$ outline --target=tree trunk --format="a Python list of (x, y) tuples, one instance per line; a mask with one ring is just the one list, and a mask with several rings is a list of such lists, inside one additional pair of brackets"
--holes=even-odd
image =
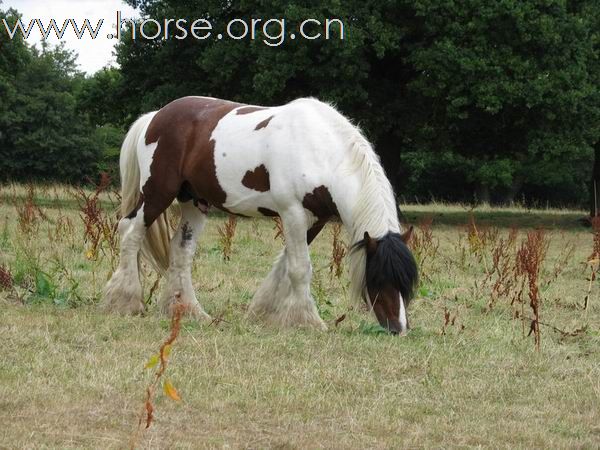
[(397, 141), (391, 134), (387, 133), (379, 138), (375, 146), (375, 150), (378, 154), (381, 160), (382, 165), (397, 197), (403, 193), (406, 182), (405, 177), (402, 176), (400, 161), (400, 146)]
[(600, 215), (600, 141), (595, 144), (595, 152), (594, 163), (592, 173), (592, 178), (590, 188), (590, 216), (593, 217)]
[(477, 188), (476, 194), (477, 200), (479, 204), (490, 204), (491, 202), (491, 192), (489, 186), (483, 183), (481, 183)]
[(400, 147), (397, 141), (391, 134), (387, 133), (382, 136), (378, 141), (375, 148), (381, 160), (382, 165), (392, 186), (397, 206), (397, 210), (399, 219), (402, 223), (406, 222), (406, 218), (400, 209), (399, 204), (401, 198), (400, 195), (404, 194), (407, 179), (407, 175), (400, 163)]
[(522, 175), (515, 175), (513, 178), (512, 183), (505, 195), (503, 201), (504, 205), (511, 205), (515, 200), (516, 195), (519, 193), (525, 181), (525, 177)]

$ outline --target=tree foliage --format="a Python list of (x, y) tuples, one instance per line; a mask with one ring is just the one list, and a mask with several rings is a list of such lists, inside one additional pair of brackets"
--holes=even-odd
[(588, 15), (572, 9), (566, 1), (548, 1), (542, 2), (511, 0), (455, 2), (448, 0), (416, 2), (417, 15), (423, 18), (423, 35), (409, 57), (418, 74), (409, 84), (411, 89), (420, 93), (429, 106), (428, 123), (437, 132), (434, 139), (424, 138), (408, 157), (415, 159), (425, 151), (452, 155), (454, 160), (465, 169), (461, 174), (467, 182), (488, 190), (511, 192), (511, 188), (524, 184), (534, 187), (571, 189), (584, 192), (585, 173), (591, 162), (591, 145), (598, 135), (599, 108), (597, 80), (590, 70), (598, 54), (592, 43), (594, 30)]
[(598, 77), (591, 69), (598, 63), (597, 20), (600, 8), (593, 2), (570, 2), (562, 0), (471, 0), (463, 2), (448, 0), (332, 2), (315, 4), (276, 1), (223, 3), (219, 1), (129, 0), (144, 16), (160, 20), (172, 17), (189, 19), (206, 18), (221, 26), (232, 18), (287, 18), (289, 32), (304, 18), (341, 17), (347, 27), (346, 40), (287, 41), (274, 49), (257, 40), (175, 40), (151, 41), (123, 39), (117, 52), (127, 90), (128, 121), (140, 113), (163, 105), (174, 98), (192, 93), (272, 105), (310, 94), (334, 103), (345, 113), (356, 120), (372, 139), (400, 193), (469, 200), (474, 193), (484, 200), (511, 200), (519, 193), (535, 193), (539, 198), (565, 202), (584, 201), (593, 145), (599, 134)]
[[(105, 69), (88, 78), (76, 73), (65, 51), (43, 49), (38, 52), (17, 40), (8, 42), (0, 33), (0, 93), (8, 100), (0, 105), (0, 152), (11, 153), (9, 176), (22, 176), (23, 172), (44, 175), (36, 165), (59, 164), (50, 148), (57, 144), (61, 155), (72, 155), (78, 147), (79, 170), (115, 168), (122, 131), (139, 115), (186, 95), (204, 95), (273, 106), (307, 95), (331, 102), (360, 125), (377, 150), (398, 193), (406, 198), (508, 201), (520, 198), (583, 205), (590, 199), (589, 183), (595, 145), (600, 141), (600, 3), (590, 0), (406, 0), (303, 2), (275, 0), (228, 2), (217, 0), (125, 0), (140, 11), (143, 18), (164, 19), (208, 19), (214, 24), (213, 37), (205, 40), (173, 38), (178, 29), (171, 27), (169, 39), (148, 40), (123, 32), (117, 48), (118, 69)], [(266, 46), (260, 25), (256, 39), (215, 39), (231, 19), (286, 19), (285, 39), (279, 46)], [(345, 39), (289, 39), (302, 20), (340, 18), (345, 25)], [(25, 161), (28, 145), (42, 156)]]
[[(22, 39), (10, 39), (4, 34), (0, 34), (0, 88), (2, 95), (0, 110), (0, 178), (5, 179), (32, 179), (73, 181), (80, 182), (97, 173), (96, 166), (101, 150), (94, 136), (94, 129), (84, 117), (78, 113), (77, 98), (81, 77), (76, 70), (74, 55), (61, 46), (51, 49), (44, 44), (40, 50), (27, 46)], [(13, 21), (19, 16), (16, 11), (11, 10), (1, 15)]]

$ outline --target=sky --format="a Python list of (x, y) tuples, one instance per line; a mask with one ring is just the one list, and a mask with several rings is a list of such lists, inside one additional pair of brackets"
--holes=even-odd
[[(99, 20), (104, 19), (101, 31), (97, 38), (93, 40), (87, 33), (80, 41), (70, 27), (65, 34), (63, 39), (68, 49), (74, 50), (78, 55), (78, 63), (81, 70), (89, 74), (93, 73), (107, 65), (115, 65), (115, 59), (112, 54), (116, 39), (108, 39), (107, 35), (114, 30), (117, 11), (120, 10), (124, 19), (139, 16), (134, 9), (125, 4), (120, 0), (0, 0), (4, 11), (10, 7), (16, 9), (21, 13), (24, 26), (28, 25), (30, 20), (40, 19), (45, 27), (50, 20), (55, 19), (60, 28), (64, 20), (71, 18), (77, 20), (77, 25), (81, 28), (84, 19), (89, 19), (94, 28)], [(35, 25), (27, 41), (31, 44), (39, 44), (42, 39), (39, 28)], [(47, 41), (52, 44), (56, 44), (60, 41), (54, 36)]]

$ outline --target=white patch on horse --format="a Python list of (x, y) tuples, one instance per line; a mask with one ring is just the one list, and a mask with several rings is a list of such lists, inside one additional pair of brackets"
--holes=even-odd
[(399, 316), (400, 328), (401, 328), (400, 332), (403, 333), (407, 332), (408, 325), (405, 306), (404, 301), (401, 295), (399, 295), (400, 308), (399, 312)]
[(140, 170), (140, 191), (150, 177), (151, 173), (151, 166), (154, 156), (156, 150), (158, 146), (159, 140), (153, 143), (147, 144), (144, 143), (144, 137), (143, 134), (138, 144), (138, 158)]

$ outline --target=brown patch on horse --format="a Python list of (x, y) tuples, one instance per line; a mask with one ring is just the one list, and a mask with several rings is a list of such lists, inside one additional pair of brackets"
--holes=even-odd
[(178, 196), (185, 182), (185, 196), (198, 200), (202, 199), (205, 203), (224, 210), (223, 205), (226, 201), (226, 193), (219, 184), (216, 175), (214, 152), (215, 141), (210, 139), (213, 130), (224, 116), (242, 104), (217, 99), (197, 97), (184, 97), (170, 103), (161, 109), (153, 118), (148, 127), (145, 138), (146, 144), (158, 142), (150, 169), (150, 177), (142, 189), (147, 202), (144, 208), (144, 218), (147, 225), (151, 224), (172, 202)]
[(132, 219), (136, 217), (139, 210), (143, 204), (144, 202), (144, 194), (140, 192), (140, 196), (137, 203), (135, 207), (126, 217), (128, 219)]
[(269, 217), (279, 217), (279, 214), (275, 211), (271, 210), (267, 208), (262, 207), (258, 207), (257, 209), (259, 213), (260, 213), (264, 216)]
[(269, 173), (264, 164), (262, 164), (251, 171), (247, 171), (244, 176), (242, 180), (242, 185), (248, 188), (261, 192), (266, 192), (270, 190), (270, 180)]
[(322, 220), (320, 219), (312, 225), (312, 227), (307, 230), (307, 243), (309, 246), (312, 242), (317, 236), (323, 228), (327, 222), (327, 218)]
[(266, 127), (274, 116), (273, 115), (262, 121), (258, 124), (256, 125), (255, 130), (259, 130)]
[(265, 107), (253, 106), (246, 106), (238, 109), (237, 108), (236, 115), (240, 115), (252, 113), (254, 112), (269, 109)]
[(183, 225), (182, 228), (182, 233), (180, 246), (183, 248), (187, 244), (185, 243), (192, 240), (193, 234), (192, 228), (190, 227), (189, 222), (186, 221)]
[(315, 238), (329, 220), (333, 217), (339, 218), (339, 213), (337, 208), (327, 187), (322, 185), (315, 188), (312, 192), (305, 195), (302, 202), (304, 208), (310, 211), (317, 219), (317, 220), (307, 232), (307, 243), (310, 244)]
[(321, 185), (315, 188), (311, 193), (307, 193), (304, 197), (302, 203), (305, 209), (309, 210), (313, 215), (319, 219), (330, 219), (332, 216), (339, 217), (339, 213), (337, 207), (334, 202), (328, 189), (326, 186)]

